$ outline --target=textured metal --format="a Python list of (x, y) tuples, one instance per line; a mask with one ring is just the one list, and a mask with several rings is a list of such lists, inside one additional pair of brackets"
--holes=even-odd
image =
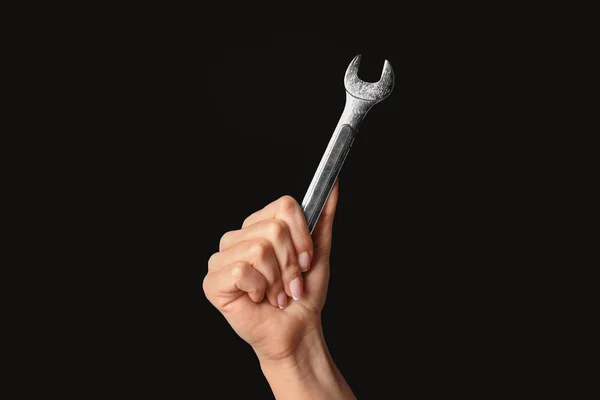
[(387, 97), (393, 89), (394, 83), (394, 73), (390, 62), (385, 60), (380, 81), (373, 83), (362, 81), (357, 74), (361, 59), (361, 55), (357, 55), (351, 62), (346, 71), (344, 82), (346, 93), (346, 104), (341, 116), (302, 202), (302, 207), (307, 220), (310, 231), (312, 233), (344, 162), (358, 131), (360, 124), (368, 112), (373, 106)]

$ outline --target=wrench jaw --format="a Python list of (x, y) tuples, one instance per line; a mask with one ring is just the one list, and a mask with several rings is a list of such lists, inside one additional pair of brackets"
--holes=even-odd
[(361, 122), (369, 111), (373, 106), (386, 98), (392, 91), (394, 84), (394, 73), (391, 65), (389, 61), (385, 60), (380, 80), (374, 83), (366, 82), (360, 79), (357, 74), (360, 64), (361, 56), (359, 53), (351, 62), (346, 71), (344, 82), (346, 91), (346, 104), (337, 128), (344, 124), (351, 126), (356, 133)]
[(381, 87), (382, 97), (380, 101), (387, 97), (392, 91), (394, 86), (395, 78), (394, 72), (390, 62), (388, 60), (384, 60), (384, 65), (380, 79), (378, 83), (383, 87)]
[(344, 82), (346, 91), (352, 96), (358, 99), (373, 102), (373, 105), (385, 99), (392, 92), (394, 84), (394, 72), (392, 67), (388, 60), (385, 60), (380, 80), (374, 83), (366, 82), (362, 80), (358, 77), (358, 71), (362, 55), (358, 54), (350, 63), (346, 71)]

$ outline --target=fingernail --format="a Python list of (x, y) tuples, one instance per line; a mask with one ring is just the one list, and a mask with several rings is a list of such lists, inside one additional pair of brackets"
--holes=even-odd
[(290, 282), (290, 289), (292, 296), (294, 300), (298, 300), (301, 298), (303, 291), (303, 285), (301, 279), (297, 277)]
[(278, 305), (280, 309), (284, 309), (287, 305), (287, 294), (286, 296), (285, 292), (281, 292), (277, 297), (277, 299)]
[(308, 270), (310, 266), (310, 255), (305, 251), (299, 255), (298, 259), (301, 270), (304, 272)]

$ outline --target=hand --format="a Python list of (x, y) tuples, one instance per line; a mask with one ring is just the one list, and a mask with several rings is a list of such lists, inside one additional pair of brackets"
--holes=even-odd
[(320, 313), (324, 305), (329, 277), (329, 258), (333, 220), (337, 201), (337, 183), (323, 211), (311, 238), (302, 209), (292, 197), (284, 196), (251, 215), (245, 220), (240, 230), (228, 232), (221, 238), (219, 251), (210, 258), (203, 287), (207, 298), (224, 316), (239, 336), (251, 345), (261, 360), (274, 360), (287, 358), (298, 349), (301, 339), (312, 331), (320, 331)]
[(221, 312), (238, 335), (251, 345), (258, 357), (262, 369), (277, 399), (355, 399), (349, 386), (335, 365), (327, 348), (321, 326), (321, 311), (324, 306), (329, 278), (329, 257), (331, 245), (333, 221), (338, 197), (338, 186), (336, 182), (311, 237), (304, 215), (299, 205), (292, 197), (284, 196), (251, 215), (245, 220), (240, 230), (228, 232), (220, 239), (220, 250), (208, 260), (208, 272), (203, 283), (205, 293), (210, 302)]

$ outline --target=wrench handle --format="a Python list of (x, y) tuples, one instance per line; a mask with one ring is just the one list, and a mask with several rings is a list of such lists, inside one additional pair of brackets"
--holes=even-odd
[(355, 138), (356, 130), (347, 124), (343, 124), (336, 129), (329, 143), (308, 189), (302, 202), (302, 206), (308, 225), (311, 235), (322, 211)]

